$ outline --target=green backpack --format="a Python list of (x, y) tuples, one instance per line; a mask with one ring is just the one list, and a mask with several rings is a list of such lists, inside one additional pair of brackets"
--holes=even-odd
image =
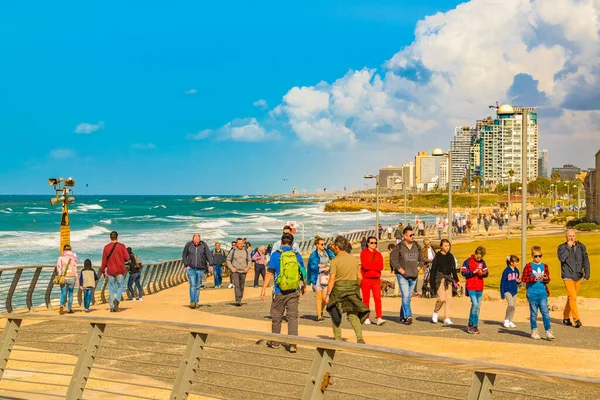
[(298, 289), (301, 278), (299, 262), (298, 262), (295, 251), (288, 251), (280, 252), (280, 267), (279, 274), (276, 280), (277, 285), (281, 291), (289, 291)]

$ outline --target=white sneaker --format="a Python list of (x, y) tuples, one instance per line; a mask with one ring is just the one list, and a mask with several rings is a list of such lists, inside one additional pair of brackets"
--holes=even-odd
[(510, 328), (510, 322), (509, 320), (505, 320), (503, 324), (504, 327), (506, 328)]
[(228, 286), (229, 289), (233, 288), (234, 286), (231, 282)]
[(438, 315), (439, 314), (434, 311), (432, 314), (432, 321), (433, 323), (437, 323), (439, 319)]
[(552, 330), (548, 330), (547, 332), (546, 330), (546, 339), (549, 340), (553, 340), (555, 339), (555, 335), (554, 337)]
[(540, 340), (541, 338), (539, 334), (538, 329), (533, 329), (531, 334), (531, 338), (535, 340)]
[(443, 320), (443, 323), (446, 325), (453, 325), (453, 323), (450, 318), (447, 318)]
[(138, 298), (137, 301), (143, 302), (143, 298)]
[(368, 318), (364, 321), (364, 325), (368, 325), (372, 324), (371, 320)]
[(516, 325), (511, 321), (509, 321), (509, 324), (510, 328), (516, 328)]
[(386, 321), (384, 319), (380, 318), (379, 318), (376, 323), (377, 326), (379, 326), (383, 325)]

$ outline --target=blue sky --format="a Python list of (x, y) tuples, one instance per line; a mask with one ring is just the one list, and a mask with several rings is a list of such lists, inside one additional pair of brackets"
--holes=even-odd
[[(0, 110), (2, 193), (45, 193), (48, 176), (72, 176), (78, 180), (79, 193), (102, 194), (145, 194), (272, 193), (289, 192), (293, 186), (313, 192), (318, 188), (363, 187), (362, 175), (388, 163), (397, 164), (408, 161), (421, 147), (430, 148), (432, 136), (441, 147), (450, 140), (453, 124), (488, 115), (483, 102), (460, 112), (461, 118), (438, 114), (429, 102), (439, 91), (435, 77), (450, 73), (435, 68), (445, 60), (436, 60), (436, 48), (425, 49), (429, 40), (443, 41), (445, 21), (468, 17), (469, 6), (450, 1), (428, 1), (426, 5), (405, 1), (216, 2), (38, 2), (12, 2), (0, 6)], [(560, 117), (563, 106), (545, 88), (548, 72), (536, 77), (524, 58), (513, 72), (530, 75), (526, 87), (539, 86), (546, 108)], [(520, 96), (512, 76), (501, 76), (499, 87), (490, 88), (489, 102)], [(326, 110), (316, 107), (323, 92), (330, 96), (341, 93), (346, 101)], [(544, 41), (541, 33), (535, 38), (522, 34), (532, 52)], [(562, 61), (565, 76), (569, 76), (568, 59)], [(464, 99), (473, 97), (462, 84)], [(567, 86), (562, 97), (573, 97)], [(460, 79), (447, 78), (458, 87)], [(443, 52), (449, 64), (453, 60)]]

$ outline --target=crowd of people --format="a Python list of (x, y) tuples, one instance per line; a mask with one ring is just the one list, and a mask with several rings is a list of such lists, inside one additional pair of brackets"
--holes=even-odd
[[(182, 258), (189, 281), (189, 306), (194, 310), (200, 303), (200, 294), (205, 276), (213, 273), (215, 290), (222, 287), (223, 275), (229, 274), (229, 287), (234, 289), (235, 306), (242, 307), (248, 272), (254, 268), (254, 287), (258, 287), (262, 277), (260, 297), (264, 302), (269, 284), (273, 281), (271, 305), (272, 332), (280, 334), (283, 317), (287, 318), (289, 335), (298, 335), (299, 302), (309, 286), (315, 294), (317, 321), (323, 323), (325, 310), (330, 314), (335, 340), (341, 340), (341, 322), (344, 314), (354, 330), (358, 342), (363, 344), (362, 325), (384, 325), (381, 300), (384, 258), (378, 247), (378, 237), (363, 237), (359, 258), (352, 255), (352, 247), (345, 236), (337, 236), (329, 245), (322, 237), (315, 237), (315, 250), (310, 254), (306, 266), (289, 226), (285, 226), (280, 240), (269, 246), (252, 247), (245, 239), (237, 238), (227, 251), (217, 242), (211, 250), (198, 233), (183, 247)], [(466, 291), (471, 303), (466, 331), (470, 334), (480, 334), (479, 322), (485, 279), (490, 275), (485, 261), (486, 249), (480, 245), (460, 266), (451, 251), (451, 242), (442, 238), (438, 251), (434, 251), (430, 239), (425, 239), (422, 247), (414, 238), (420, 229), (408, 226), (394, 232), (396, 243), (389, 243), (389, 265), (394, 274), (401, 299), (398, 322), (410, 326), (414, 321), (411, 305), (421, 270), (425, 272), (422, 294), (436, 298), (431, 320), (438, 324), (440, 311), (444, 325), (452, 325), (452, 297), (462, 288), (458, 273), (464, 278)], [(548, 265), (542, 262), (543, 251), (539, 245), (530, 249), (532, 260), (519, 270), (519, 257), (512, 255), (506, 256), (506, 268), (501, 276), (500, 295), (508, 303), (503, 326), (508, 329), (517, 327), (513, 321), (518, 291), (524, 286), (530, 310), (531, 338), (541, 339), (537, 324), (538, 311), (542, 314), (545, 335), (548, 340), (554, 339), (550, 321), (548, 303), (550, 275)], [(104, 247), (99, 273), (107, 282), (109, 292), (108, 303), (111, 312), (117, 312), (125, 290), (125, 279), (128, 270), (128, 299), (142, 302), (143, 292), (140, 282), (142, 262), (132, 249), (119, 242), (117, 232), (110, 232), (110, 243)], [(577, 241), (575, 229), (568, 229), (565, 242), (558, 247), (557, 253), (561, 268), (561, 276), (568, 293), (562, 324), (578, 328), (582, 326), (576, 300), (581, 283), (590, 278), (590, 263), (585, 245)], [(70, 245), (66, 245), (57, 263), (56, 272), (61, 287), (60, 314), (72, 313), (73, 293), (77, 286), (83, 291), (85, 312), (89, 311), (93, 293), (99, 278), (89, 259), (85, 260), (83, 269), (78, 272), (78, 260)], [(375, 318), (371, 318), (371, 294), (375, 305)], [(276, 349), (282, 344), (270, 341), (267, 345)], [(289, 351), (296, 352), (295, 346), (289, 346)]]

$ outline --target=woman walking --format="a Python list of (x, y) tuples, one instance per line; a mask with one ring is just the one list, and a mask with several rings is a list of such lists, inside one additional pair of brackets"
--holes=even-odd
[[(361, 283), (361, 287), (363, 302), (370, 309), (370, 294), (372, 291), (375, 307), (377, 320), (375, 325), (383, 325), (385, 321), (382, 317), (381, 294), (381, 273), (384, 267), (383, 256), (377, 249), (377, 241), (376, 237), (372, 236), (367, 238), (367, 248), (362, 251), (360, 255), (361, 263), (361, 273), (363, 278)], [(371, 324), (370, 315), (363, 323), (367, 325)]]
[(59, 315), (65, 314), (64, 307), (67, 302), (67, 313), (72, 314), (73, 293), (78, 274), (77, 264), (78, 262), (77, 256), (72, 251), (72, 247), (67, 243), (63, 248), (63, 253), (58, 259), (56, 268), (57, 272), (57, 276), (61, 276), (64, 277), (64, 283), (60, 285), (61, 291)]
[(456, 261), (454, 255), (450, 252), (451, 244), (447, 239), (443, 239), (440, 244), (441, 250), (435, 256), (432, 263), (430, 275), (431, 282), (430, 287), (437, 295), (437, 300), (433, 310), (432, 319), (434, 323), (438, 323), (438, 312), (444, 306), (444, 318), (443, 323), (447, 325), (452, 325), (453, 323), (450, 318), (452, 302), (452, 290), (454, 286), (458, 285), (458, 276), (456, 270)]
[(314, 243), (317, 248), (310, 256), (308, 262), (308, 279), (307, 284), (311, 285), (316, 295), (317, 321), (319, 322), (323, 322), (323, 310), (326, 304), (325, 301), (329, 279), (330, 262), (335, 256), (333, 252), (325, 247), (325, 241), (323, 238), (316, 236)]

